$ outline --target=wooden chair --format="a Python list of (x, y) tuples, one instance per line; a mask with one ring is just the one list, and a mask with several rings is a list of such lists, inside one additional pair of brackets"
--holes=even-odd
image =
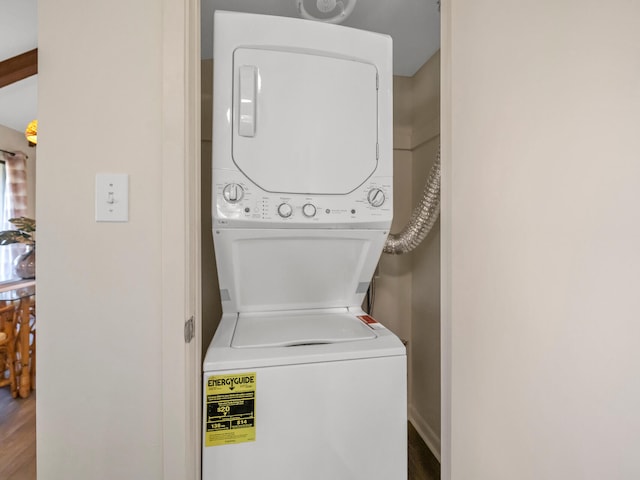
[(17, 393), (17, 384), (15, 368), (16, 354), (16, 311), (13, 304), (8, 304), (0, 308), (0, 387), (10, 386), (12, 396), (16, 399)]
[(31, 386), (32, 389), (35, 388), (36, 364), (36, 297), (34, 296), (30, 298), (30, 305), (29, 309), (30, 315), (30, 364)]

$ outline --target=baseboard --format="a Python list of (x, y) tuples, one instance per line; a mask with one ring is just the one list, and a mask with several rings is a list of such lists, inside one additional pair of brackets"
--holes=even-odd
[(441, 443), (440, 436), (436, 434), (423, 418), (412, 405), (409, 405), (408, 412), (409, 420), (425, 443), (430, 450), (439, 462), (441, 461), (440, 448), (441, 450)]

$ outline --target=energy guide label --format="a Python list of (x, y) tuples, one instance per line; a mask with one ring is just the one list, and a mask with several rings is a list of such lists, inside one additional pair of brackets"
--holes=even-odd
[(205, 446), (215, 446), (255, 441), (255, 410), (256, 372), (234, 374), (213, 376), (208, 377), (206, 389), (206, 412), (207, 416), (205, 438)]

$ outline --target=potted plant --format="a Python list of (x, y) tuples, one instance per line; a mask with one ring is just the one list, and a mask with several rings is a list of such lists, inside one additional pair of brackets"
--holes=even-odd
[(24, 279), (31, 278), (35, 278), (35, 238), (36, 224), (34, 219), (22, 216), (17, 218), (13, 218), (9, 220), (17, 229), (11, 230), (0, 231), (0, 245), (18, 244), (25, 244), (27, 247), (25, 252), (17, 256), (14, 262), (14, 267), (16, 275)]

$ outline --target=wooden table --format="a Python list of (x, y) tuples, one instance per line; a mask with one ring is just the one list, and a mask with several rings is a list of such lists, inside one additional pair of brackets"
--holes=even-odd
[(35, 284), (35, 280), (25, 280), (5, 285), (0, 286), (0, 303), (17, 302), (17, 320), (19, 324), (19, 329), (16, 348), (20, 363), (20, 367), (16, 374), (19, 378), (18, 391), (20, 397), (25, 398), (29, 396), (32, 390), (30, 348), (30, 309), (31, 299), (35, 297), (36, 289)]

